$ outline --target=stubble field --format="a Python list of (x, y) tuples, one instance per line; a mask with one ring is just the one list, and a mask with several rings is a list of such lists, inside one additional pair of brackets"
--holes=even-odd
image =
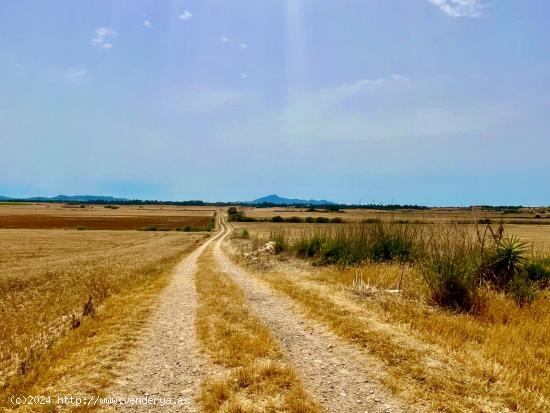
[[(190, 211), (173, 208), (167, 211), (159, 207), (136, 211), (126, 207), (114, 210), (96, 206), (94, 210), (76, 211), (75, 222), (90, 222), (91, 219), (114, 228), (110, 230), (51, 229), (51, 222), (62, 222), (64, 227), (69, 221), (65, 215), (73, 212), (59, 205), (0, 206), (0, 222), (13, 222), (24, 228), (0, 230), (0, 383), (2, 401), (10, 394), (53, 383), (66, 372), (75, 368), (75, 360), (89, 368), (95, 380), (82, 380), (77, 375), (62, 385), (69, 390), (85, 385), (98, 390), (108, 381), (108, 371), (116, 361), (108, 358), (113, 355), (112, 350), (120, 346), (130, 346), (132, 342), (132, 329), (144, 321), (156, 297), (166, 282), (171, 270), (183, 256), (208, 236), (207, 232), (163, 232), (129, 230), (127, 218), (135, 222), (135, 216), (143, 216), (155, 225), (165, 225), (168, 218), (176, 216), (178, 225), (193, 223), (205, 228), (212, 218), (213, 211), (207, 209)], [(49, 229), (26, 229), (30, 222), (44, 223)], [(129, 329), (121, 335), (120, 327)], [(37, 215), (47, 218), (34, 221)], [(115, 359), (120, 357), (120, 353), (114, 352)], [(104, 360), (96, 361), (102, 355), (106, 356)], [(86, 354), (78, 354), (85, 348)]]
[(139, 206), (87, 205), (35, 204), (14, 204), (4, 205), (0, 204), (0, 229), (67, 229), (90, 230), (144, 230), (148, 231), (163, 230), (178, 230), (182, 231), (199, 230), (206, 230), (214, 212), (212, 208), (189, 207), (157, 206), (153, 205)]

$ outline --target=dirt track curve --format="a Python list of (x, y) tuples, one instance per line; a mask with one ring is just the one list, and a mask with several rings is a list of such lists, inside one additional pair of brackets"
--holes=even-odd
[(305, 387), (328, 412), (402, 412), (407, 411), (400, 402), (394, 399), (385, 388), (376, 383), (374, 372), (381, 368), (379, 364), (370, 359), (355, 348), (343, 342), (321, 324), (303, 316), (293, 301), (275, 292), (241, 267), (233, 263), (225, 254), (221, 246), (225, 238), (230, 235), (231, 229), (224, 221), (224, 236), (219, 238), (214, 247), (214, 253), (218, 264), (239, 286), (246, 294), (251, 308), (271, 330), (282, 345), (287, 360), (301, 377)]
[(400, 412), (407, 411), (400, 402), (394, 399), (374, 378), (380, 376), (380, 366), (353, 347), (343, 342), (322, 325), (303, 316), (293, 301), (275, 292), (228, 258), (222, 248), (222, 244), (232, 229), (219, 214), (218, 224), (221, 231), (201, 245), (178, 265), (172, 279), (160, 296), (160, 303), (153, 313), (144, 330), (138, 345), (129, 356), (126, 366), (119, 373), (115, 384), (107, 393), (113, 396), (148, 396), (155, 397), (188, 398), (190, 402), (187, 406), (126, 406), (118, 408), (125, 411), (195, 412), (201, 410), (195, 400), (202, 380), (218, 371), (199, 350), (195, 326), (196, 304), (195, 277), (197, 261), (206, 248), (213, 245), (217, 266), (238, 284), (248, 297), (250, 308), (270, 329), (281, 344), (287, 362), (295, 368), (305, 387), (327, 412)]

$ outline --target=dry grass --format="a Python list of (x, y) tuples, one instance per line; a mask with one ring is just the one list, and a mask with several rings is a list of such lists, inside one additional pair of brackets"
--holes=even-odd
[[(55, 402), (57, 395), (74, 395), (82, 397), (98, 396), (103, 397), (110, 396), (106, 392), (116, 377), (115, 373), (123, 366), (127, 356), (139, 338), (140, 331), (157, 302), (159, 293), (168, 281), (171, 267), (179, 260), (170, 260), (167, 267), (156, 278), (145, 281), (142, 285), (111, 297), (102, 304), (95, 317), (85, 320), (79, 328), (70, 331), (37, 360), (26, 375), (17, 377), (5, 391), (0, 400), (0, 405), (6, 402), (5, 398), (15, 394), (50, 395)], [(20, 411), (51, 411), (52, 406), (35, 406), (21, 406)], [(91, 407), (71, 407), (70, 411), (91, 411)]]
[[(542, 293), (532, 305), (519, 307), (510, 299), (501, 294), (481, 289), (479, 314), (457, 314), (429, 306), (423, 280), (415, 267), (386, 264), (366, 264), (355, 268), (312, 267), (285, 256), (283, 262), (272, 260), (269, 267), (263, 259), (254, 258), (254, 266), (262, 265), (265, 270), (259, 275), (275, 289), (284, 293), (300, 303), (309, 316), (326, 324), (341, 337), (355, 344), (385, 363), (390, 374), (381, 380), (398, 395), (413, 402), (419, 402), (432, 411), (460, 412), (465, 411), (493, 412), (506, 410), (519, 412), (550, 411), (550, 296), (548, 292)], [(387, 292), (397, 289), (401, 285), (401, 294)], [(357, 288), (361, 279), (365, 288)], [(234, 243), (246, 243), (234, 239)]]
[(212, 357), (213, 361), (229, 369), (226, 375), (221, 378), (212, 378), (205, 380), (202, 387), (201, 400), (204, 410), (208, 412), (317, 412), (321, 409), (306, 393), (292, 369), (283, 362), (281, 350), (269, 331), (258, 318), (250, 313), (244, 293), (233, 283), (227, 275), (211, 268), (215, 268), (211, 251), (206, 251), (200, 262), (196, 280), (198, 295), (197, 326), (198, 335), (205, 349)]
[[(147, 233), (143, 232), (32, 230), (2, 230), (0, 245), (0, 337), (2, 344), (0, 356), (2, 396), (21, 392), (35, 385), (56, 383), (70, 389), (73, 375), (78, 376), (83, 373), (72, 369), (71, 363), (97, 365), (99, 348), (108, 348), (106, 360), (121, 355), (115, 351), (117, 344), (113, 337), (118, 334), (122, 344), (132, 333), (120, 327), (127, 323), (131, 326), (143, 318), (148, 306), (136, 305), (142, 300), (146, 303), (163, 284), (169, 271), (178, 261), (184, 252), (194, 247), (205, 236), (177, 233)], [(83, 307), (91, 296), (96, 314), (95, 318), (82, 316)], [(81, 325), (74, 330), (77, 320)], [(102, 374), (98, 373), (97, 379), (101, 381)]]
[[(403, 297), (383, 293), (372, 299), (358, 302), (361, 311), (375, 315), (378, 320), (407, 332), (417, 339), (434, 346), (443, 354), (447, 355), (447, 362), (462, 365), (471, 381), (483, 385), (494, 401), (499, 401), (513, 411), (548, 411), (550, 407), (550, 345), (550, 294), (546, 291), (530, 306), (518, 307), (513, 301), (502, 294), (482, 289), (481, 294), (482, 307), (477, 315), (459, 315), (428, 307), (423, 301), (421, 277), (410, 267), (405, 273), (403, 281)], [(400, 267), (381, 264), (364, 266), (361, 270), (364, 279), (379, 291), (383, 291), (387, 288), (396, 288), (400, 275)], [(355, 269), (339, 270), (333, 268), (316, 272), (310, 279), (327, 286), (329, 291), (341, 291), (351, 285), (356, 273)], [(346, 299), (357, 304), (357, 300), (349, 292)]]

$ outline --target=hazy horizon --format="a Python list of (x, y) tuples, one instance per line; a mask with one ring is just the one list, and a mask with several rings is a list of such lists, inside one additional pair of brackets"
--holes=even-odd
[(337, 3), (324, 0), (232, 1), (196, 0), (156, 2), (152, 0), (75, 2), (67, 0), (39, 2), (9, 0), (0, 2), (0, 108), (0, 195), (18, 197), (86, 194), (161, 200), (248, 201), (271, 193), (290, 198), (321, 199), (344, 203), (382, 203), (467, 206), (483, 204), (545, 206), (550, 204), (550, 25), (550, 5), (547, 1), (421, 0), (353, 0)]

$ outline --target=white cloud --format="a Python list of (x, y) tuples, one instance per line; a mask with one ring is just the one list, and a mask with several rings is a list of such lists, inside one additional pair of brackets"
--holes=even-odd
[(320, 92), (319, 97), (326, 101), (330, 101), (332, 102), (361, 93), (374, 93), (382, 90), (388, 92), (392, 90), (406, 90), (413, 82), (406, 76), (398, 74), (393, 74), (387, 77), (382, 77), (374, 79), (361, 79), (351, 83), (344, 84), (334, 88), (325, 89)]
[(89, 78), (89, 73), (86, 69), (82, 68), (73, 67), (67, 68), (55, 68), (49, 68), (49, 75), (50, 79), (55, 81), (60, 82), (76, 85), (82, 84), (87, 82)]
[(247, 43), (241, 42), (231, 39), (225, 35), (222, 35), (220, 39), (221, 43), (226, 44), (230, 44), (234, 45), (239, 48), (243, 49), (247, 49), (249, 47)]
[(193, 16), (193, 14), (187, 10), (185, 10), (182, 14), (178, 16), (179, 19), (184, 20), (190, 20)]
[(483, 8), (486, 6), (482, 0), (427, 0), (431, 3), (437, 6), (440, 10), (446, 14), (451, 17), (467, 17), (476, 18), (481, 17)]
[[(497, 102), (480, 102), (470, 99), (459, 102), (450, 101), (444, 98), (432, 99), (434, 89), (439, 86), (431, 80), (426, 81), (414, 80), (400, 74), (395, 74), (387, 76), (369, 79), (365, 78), (352, 82), (291, 97), (279, 111), (270, 110), (262, 115), (258, 115), (255, 121), (228, 131), (230, 135), (235, 134), (252, 139), (259, 134), (271, 134), (290, 141), (308, 142), (320, 139), (332, 141), (336, 138), (344, 140), (356, 141), (386, 139), (390, 140), (421, 136), (439, 136), (478, 133), (500, 127), (513, 113), (513, 108)], [(446, 87), (453, 88), (454, 81), (446, 80)]]
[(148, 20), (144, 20), (143, 22), (143, 26), (147, 28), (150, 28), (151, 26), (151, 22)]
[(241, 72), (241, 78), (245, 79), (249, 78), (249, 75), (247, 73), (243, 72), (242, 74)]
[(110, 49), (114, 46), (107, 39), (112, 38), (118, 35), (116, 31), (110, 28), (100, 27), (95, 30), (95, 36), (91, 42), (93, 46), (99, 49)]

